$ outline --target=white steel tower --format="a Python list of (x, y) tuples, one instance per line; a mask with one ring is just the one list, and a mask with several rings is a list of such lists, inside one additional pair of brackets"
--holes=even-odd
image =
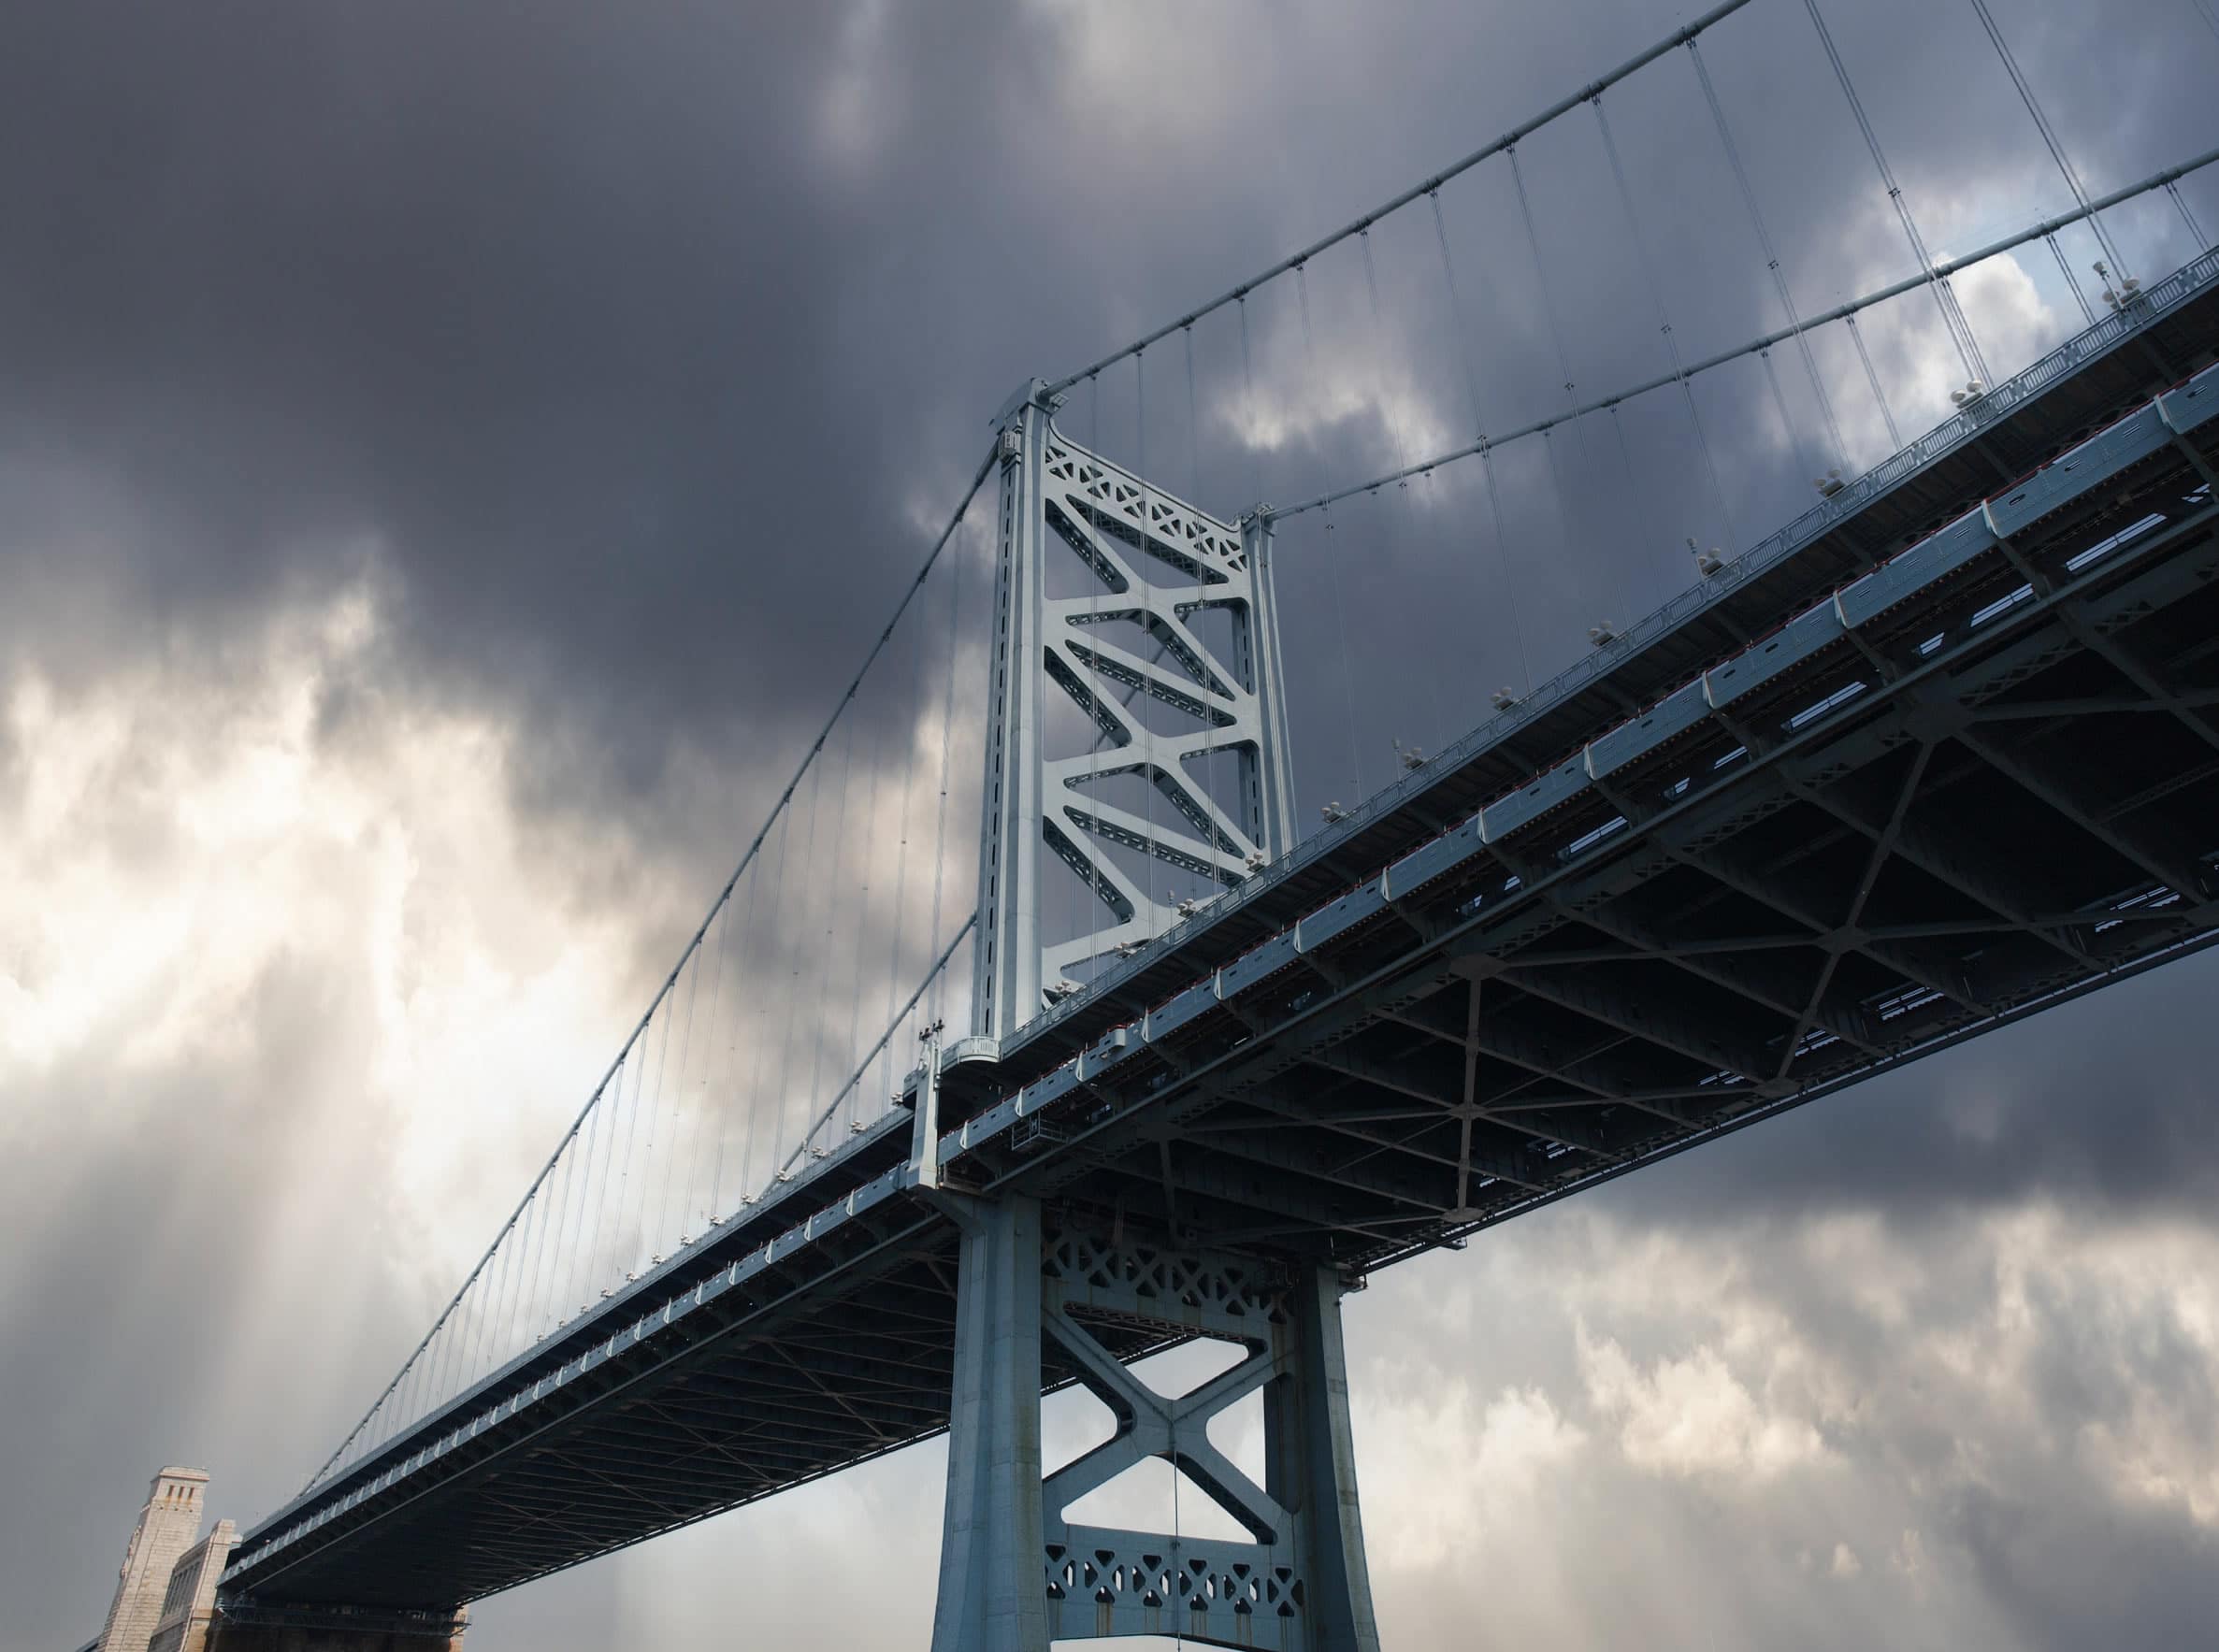
[[(1034, 380), (1001, 412), (999, 539), (975, 971), (975, 1031), (1006, 1037), (1103, 957), (1131, 953), (1180, 920), (1181, 913), (1104, 852), (1109, 843), (1231, 889), (1254, 875), (1294, 843), (1283, 682), (1272, 587), (1270, 527), (1258, 514), (1229, 524), (1074, 442), (1055, 426), (1053, 403)], [(1043, 847), (1079, 879), (1090, 919), (1074, 935), (1050, 941), (1043, 928)], [(1088, 749), (1053, 757), (1044, 749), (1053, 696), (1063, 696), (1096, 734)], [(1152, 792), (1141, 812), (1112, 800), (1098, 783), (1136, 775)], [(1084, 594), (1050, 596), (1050, 558), (1074, 557)], [(1232, 779), (1212, 788), (1197, 769), (1226, 753)], [(1160, 731), (1140, 698), (1175, 712), (1176, 730)]]

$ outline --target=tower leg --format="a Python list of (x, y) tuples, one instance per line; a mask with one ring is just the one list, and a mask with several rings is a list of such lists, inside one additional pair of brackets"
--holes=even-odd
[(1374, 1617), (1359, 1504), (1340, 1310), (1341, 1284), (1328, 1268), (1310, 1267), (1290, 1291), (1296, 1347), (1293, 1373), (1266, 1391), (1267, 1487), (1299, 1513), (1304, 1532), (1309, 1608), (1314, 1616), (1312, 1652), (1377, 1652), (1379, 1643)]
[(1041, 1384), (1041, 1215), (1037, 1200), (1016, 1198), (995, 1201), (950, 1200), (963, 1226), (958, 1281), (957, 1325), (944, 1535), (932, 1652), (1046, 1652), (1049, 1641), (1043, 1572), (1042, 1498), (1039, 1402)]
[[(1189, 1250), (1071, 1230), (1045, 1232), (1036, 1200), (964, 1201), (945, 1525), (933, 1652), (1045, 1652), (1052, 1639), (1175, 1633), (1198, 1644), (1296, 1652), (1377, 1652), (1357, 1497), (1339, 1316), (1340, 1281), (1328, 1267)], [(1247, 1542), (1101, 1528), (1067, 1521), (1071, 1504), (1151, 1457), (1160, 1459), (1248, 1530)], [(1117, 1421), (1112, 1437), (1042, 1480), (1038, 1421), (1044, 1354), (1103, 1401)], [(1237, 1343), (1246, 1358), (1183, 1396), (1160, 1396), (1127, 1370), (1124, 1360), (1191, 1334)], [(1208, 1437), (1209, 1420), (1246, 1396), (1262, 1395), (1267, 1484), (1251, 1481)]]

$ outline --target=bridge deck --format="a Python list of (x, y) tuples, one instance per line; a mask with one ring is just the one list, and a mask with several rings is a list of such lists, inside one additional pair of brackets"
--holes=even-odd
[[(2210, 480), (2219, 444), (2219, 254), (2209, 254), (1889, 463), (1177, 931), (999, 1050), (958, 1048), (947, 1084), (949, 1174), (967, 1185), (1040, 1192), (1058, 1217), (1335, 1257), (1354, 1272), (1387, 1264), (2219, 938), (2219, 538)], [(477, 1597), (906, 1444), (946, 1426), (955, 1235), (907, 1175), (908, 1118), (896, 1114), (796, 1183), (246, 1536), (224, 1584), (277, 1599), (428, 1606)]]

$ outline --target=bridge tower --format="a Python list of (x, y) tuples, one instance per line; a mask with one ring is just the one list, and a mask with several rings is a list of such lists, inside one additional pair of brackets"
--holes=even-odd
[[(996, 585), (974, 974), (974, 1031), (1004, 1038), (1059, 997), (1067, 979), (1135, 949), (1174, 925), (1182, 914), (1146, 885), (1157, 862), (1198, 875), (1221, 888), (1235, 888), (1294, 844), (1292, 797), (1268, 524), (1258, 516), (1229, 524), (1073, 441), (1055, 425), (1053, 402), (1033, 380), (998, 415), (1001, 463)], [(1064, 863), (1087, 889), (1090, 915), (1107, 925), (1053, 941), (1045, 938), (1042, 850)], [(1095, 732), (1088, 750), (1051, 757), (1045, 742), (1055, 698), (1063, 698)], [(1108, 787), (1128, 776), (1146, 788), (1141, 811), (1116, 800)], [(1230, 760), (1232, 783), (1214, 789), (1198, 777), (1198, 765)], [(1146, 857), (1137, 878), (1104, 852), (1112, 843)], [(1186, 726), (1157, 733), (1153, 707), (1167, 708)]]
[[(935, 1106), (920, 1101), (915, 1171), (961, 1230), (946, 1508), (933, 1643), (935, 1652), (1045, 1652), (1052, 1639), (1178, 1633), (1192, 1643), (1300, 1652), (1377, 1652), (1350, 1443), (1338, 1273), (1315, 1256), (1213, 1249), (1203, 1237), (1114, 1222), (1105, 1230), (1025, 1192), (987, 1196), (941, 1185)], [(1160, 863), (1234, 889), (1294, 845), (1292, 797), (1268, 524), (1259, 514), (1230, 524), (1072, 440), (1054, 424), (1055, 403), (1034, 380), (1000, 414), (1000, 519), (975, 977), (975, 1032), (1006, 1039), (1094, 969), (1136, 951), (1185, 915), (1146, 886)], [(1066, 1517), (1070, 1505), (1151, 1457), (1247, 1530), (1246, 1542), (1089, 1527)], [(1117, 1420), (1111, 1440), (1044, 1476), (1039, 1412), (1044, 1386), (1068, 1377), (1096, 1394)], [(1236, 1343), (1240, 1361), (1183, 1397), (1160, 1397), (1126, 1369), (1131, 1360), (1195, 1336)], [(1253, 1481), (1209, 1440), (1209, 1420), (1259, 1392), (1264, 1409), (1265, 1484)], [(1043, 924), (1044, 848), (1081, 880), (1099, 929), (1050, 940)], [(1095, 735), (1085, 751), (1051, 755), (1045, 740), (1059, 695)], [(1180, 714), (1176, 730), (1146, 721), (1159, 706)], [(1137, 874), (1105, 853), (1112, 844), (1141, 857)], [(936, 1048), (920, 1076), (928, 1093), (937, 1083)], [(1231, 761), (1213, 787), (1197, 769)], [(1124, 777), (1124, 804), (1101, 789)]]

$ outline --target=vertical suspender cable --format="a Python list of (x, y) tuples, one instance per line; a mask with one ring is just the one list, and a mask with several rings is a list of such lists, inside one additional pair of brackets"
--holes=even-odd
[(698, 948), (691, 961), (676, 1074), (670, 1083), (672, 1105), (670, 1130), (662, 1187), (656, 1203), (656, 1229), (658, 1234), (673, 1234), (684, 1229), (672, 1225), (672, 1197), (679, 1182), (678, 1166), (684, 1156), (686, 1083), (691, 1064), (692, 1043), (702, 957)]
[(2093, 325), (2096, 320), (2095, 312), (2078, 279), (2071, 268), (2053, 232), (2046, 232), (2042, 237), (2051, 251), (2064, 280), (2075, 298), (2086, 324)]
[(1202, 491), (1199, 466), (1198, 400), (1196, 396), (1192, 325), (1189, 322), (1183, 329), (1186, 378), (1189, 405), (1189, 502), (1199, 508)]
[(521, 1292), (526, 1259), (530, 1254), (532, 1240), (541, 1222), (540, 1188), (536, 1185), (526, 1200), (522, 1227), (512, 1232), (514, 1246), (501, 1293), (495, 1304), (497, 1312), (490, 1321), (488, 1341), (483, 1344), (471, 1366), (463, 1372), (457, 1390), (470, 1386), (483, 1373), (498, 1368), (512, 1341), (517, 1301)]
[[(713, 1227), (723, 1220), (722, 1178), (728, 1144), (724, 1111), (737, 1095), (737, 1039), (741, 1019), (740, 1002), (743, 996), (742, 982), (736, 977), (734, 1004), (727, 1036), (724, 1081), (716, 1105), (718, 1118), (716, 1156), (713, 1173), (707, 1218)], [(743, 936), (752, 936), (756, 898), (762, 880), (759, 866), (751, 875), (741, 927)], [(746, 942), (743, 939), (741, 968), (743, 971), (747, 964)], [(728, 924), (725, 938), (726, 950), (730, 949), (730, 929)]]
[[(781, 1041), (781, 1054), (775, 1080), (778, 1095), (773, 1135), (773, 1163), (782, 1163), (785, 1157), (784, 1127), (791, 1096), (790, 1070), (792, 1056), (791, 1045), (795, 1026), (801, 1018), (801, 943), (798, 938), (791, 953), (786, 1010)], [(816, 864), (817, 836), (815, 829), (822, 792), (822, 768), (814, 770), (803, 837), (804, 866), (800, 887), (801, 903), (797, 908), (797, 929), (804, 929)]]
[(1575, 540), (1575, 520), (1570, 502), (1571, 494), (1563, 473), (1559, 451), (1554, 444), (1554, 428), (1540, 432), (1559, 521), (1560, 539), (1577, 600), (1589, 614), (1603, 618), (1603, 605), (1596, 602), (1584, 573), (1589, 546)]
[(669, 1064), (669, 1046), (671, 1026), (676, 1014), (675, 995), (666, 1000), (659, 1039), (651, 1056), (655, 1081), (652, 1088), (646, 1087), (647, 1063), (642, 1064), (641, 1087), (635, 1103), (646, 1117), (646, 1133), (641, 1148), (642, 1159), (637, 1218), (639, 1243), (634, 1252), (639, 1271), (644, 1273), (654, 1264), (649, 1259), (657, 1254), (657, 1238), (651, 1222), (650, 1212), (654, 1201), (652, 1189), (657, 1163), (657, 1139), (661, 1127), (660, 1104)]
[(2177, 180), (2168, 180), (2164, 187), (2182, 217), (2190, 233), (2194, 244), (2198, 251), (2204, 250), (2208, 244), (2198, 223), (2178, 184)]
[(1805, 0), (1807, 11), (1871, 155), (1890, 200), (1896, 212), (1920, 271), (1930, 286), (1945, 326), (1956, 347), (1968, 376), (1984, 383), (1991, 378), (1976, 338), (1947, 277), (1936, 273), (1935, 263), (1927, 249), (1822, 14), (1817, 0)]
[[(863, 869), (860, 883), (852, 972), (850, 1016), (844, 1048), (848, 1056), (855, 1055), (860, 1025), (860, 1003), (863, 990), (864, 958), (870, 911), (871, 869), (870, 864), (883, 744), (883, 729), (874, 729), (870, 764), (871, 776), (867, 789), (863, 839)], [(850, 1085), (847, 1110), (851, 1135), (859, 1127), (857, 1113), (862, 1085), (859, 1081)]]
[(1617, 403), (1609, 408), (1610, 422), (1621, 461), (1621, 477), (1626, 511), (1633, 523), (1628, 532), (1629, 543), (1638, 543), (1642, 529), (1641, 513), (1638, 501), (1639, 493), (1631, 461), (1629, 443)]
[[(1392, 410), (1386, 379), (1384, 325), (1376, 285), (1375, 264), (1368, 228), (1358, 237), (1364, 272), (1374, 335), (1373, 351), (1377, 368), (1375, 390), (1395, 454), (1397, 469), (1407, 470), (1409, 463), (1408, 449), (1404, 438), (1400, 420)], [(1398, 490), (1406, 491), (1408, 482), (1405, 479), (1398, 481)]]
[(569, 1189), (575, 1180), (576, 1159), (573, 1151), (564, 1150), (555, 1174), (549, 1182), (549, 1220), (545, 1223), (528, 1290), (528, 1311), (519, 1346), (527, 1346), (536, 1342), (545, 1316), (553, 1267), (562, 1253)]
[(706, 1134), (713, 1130), (721, 1141), (721, 1111), (713, 1091), (716, 1069), (717, 1037), (722, 1006), (722, 978), (733, 916), (728, 902), (722, 913), (722, 927), (718, 934), (713, 975), (712, 1003), (703, 1039), (700, 1070), (695, 1103), (694, 1148), (690, 1154), (679, 1214), (682, 1240), (699, 1218), (703, 1224), (713, 1214), (713, 1199), (708, 1207), (694, 1207), (694, 1197), (704, 1192), (698, 1174)]
[[(890, 1025), (894, 1018), (901, 970), (901, 942), (905, 926), (906, 875), (908, 863), (910, 800), (914, 790), (916, 711), (922, 704), (927, 634), (920, 625), (915, 644), (911, 691), (903, 703), (908, 711), (903, 747), (910, 760), (904, 764), (898, 826), (897, 869), (885, 1016), (882, 1021)], [(886, 1066), (882, 1072), (881, 1106), (892, 1099), (896, 1040), (889, 1035), (886, 1047)]]
[(1245, 294), (1236, 301), (1238, 313), (1251, 464), (1251, 505), (1262, 499), (1261, 476), (1261, 446), (1257, 439), (1259, 416), (1253, 379), (1249, 328)]
[[(1417, 509), (1408, 490), (1409, 451), (1401, 420), (1393, 410), (1387, 373), (1387, 336), (1378, 294), (1372, 246), (1368, 228), (1359, 234), (1372, 326), (1372, 351), (1376, 368), (1374, 393), (1394, 451), (1397, 469), (1405, 473), (1396, 481), (1397, 492), (1409, 510)], [(1437, 754), (1451, 737), (1441, 711), (1436, 673), (1423, 673), (1432, 716), (1431, 739)]]
[[(1360, 744), (1358, 740), (1352, 669), (1347, 633), (1347, 605), (1343, 597), (1337, 552), (1329, 550), (1326, 558), (1333, 590), (1333, 603), (1342, 658), (1347, 726), (1356, 799), (1368, 796), (1363, 783)], [(1308, 373), (1313, 395), (1318, 392), (1319, 382), (1306, 280), (1306, 265), (1297, 265), (1294, 270)], [(1332, 532), (1334, 526), (1330, 510), (1324, 511), (1327, 532)]]
[(594, 1227), (598, 1213), (598, 1192), (594, 1174), (606, 1155), (607, 1109), (597, 1101), (586, 1128), (587, 1142), (580, 1194), (577, 1235), (558, 1288), (566, 1300), (579, 1286), (582, 1271), (590, 1265), (591, 1252), (587, 1236)]
[(449, 1399), (466, 1387), (483, 1367), (497, 1335), (497, 1318), (508, 1298), (518, 1257), (531, 1222), (533, 1207), (529, 1197), (498, 1243), (494, 1270), (466, 1306), (465, 1317), (458, 1322), (453, 1356), (440, 1382), (441, 1399)]
[(1437, 189), (1430, 196), (1453, 323), (1459, 337), (1459, 349), (1475, 437), (1480, 440), (1482, 481), (1490, 503), (1506, 600), (1519, 650), (1523, 690), (1531, 691), (1534, 682), (1523, 622), (1517, 599), (1515, 576), (1501, 507), (1499, 487), (1491, 462), (1491, 449), (1486, 441), (1473, 358), (1470, 330), (1464, 319)]
[[(431, 1403), (435, 1408), (447, 1402), (459, 1386), (454, 1373), (461, 1368), (459, 1362), (468, 1356), (468, 1344), (478, 1333), (476, 1322), (483, 1318), (491, 1286), (489, 1278), (479, 1283), (474, 1294), (455, 1303), (455, 1314), (445, 1327), (432, 1371)], [(504, 1269), (510, 1257), (505, 1253), (492, 1259), (495, 1271)]]
[(598, 1107), (590, 1110), (580, 1134), (573, 1139), (579, 1157), (569, 1200), (573, 1231), (567, 1246), (559, 1253), (551, 1292), (559, 1317), (566, 1317), (570, 1284), (584, 1248), (584, 1236), (590, 1219), (595, 1153), (601, 1119)]
[(565, 1252), (570, 1198), (577, 1178), (578, 1144), (575, 1135), (561, 1155), (556, 1173), (550, 1181), (550, 1217), (540, 1248), (540, 1260), (534, 1271), (531, 1289), (531, 1315), (519, 1346), (528, 1346), (537, 1342), (551, 1316), (554, 1274)]
[[(827, 1026), (825, 1007), (832, 984), (837, 948), (836, 936), (840, 872), (836, 870), (826, 881), (826, 916), (820, 984), (815, 996), (815, 1035), (813, 1039), (809, 1082), (804, 1094), (804, 1107), (813, 1110), (818, 1106), (818, 1090)], [(847, 858), (844, 846), (845, 812), (851, 774), (856, 728), (851, 718), (843, 752), (840, 783), (833, 825), (827, 842), (839, 866), (844, 867)]]
[(477, 1380), (478, 1375), (497, 1363), (525, 1257), (539, 1219), (537, 1188), (526, 1202), (520, 1221), (511, 1228), (494, 1288), (480, 1304), (479, 1337), (457, 1352), (465, 1356), (463, 1364), (451, 1375), (451, 1397)]
[(612, 1286), (625, 1271), (632, 1250), (627, 1214), (637, 1144), (640, 1099), (647, 1054), (643, 1042), (635, 1042), (634, 1055), (627, 1052), (630, 1085), (629, 1099), (619, 1094), (624, 1124), (624, 1143), (617, 1162), (612, 1217), (609, 1225), (610, 1242), (605, 1263)]
[(609, 1113), (606, 1141), (603, 1147), (600, 1183), (596, 1197), (592, 1236), (587, 1246), (587, 1275), (584, 1282), (589, 1289), (598, 1288), (598, 1282), (607, 1277), (604, 1268), (603, 1234), (609, 1230), (608, 1213), (612, 1174), (618, 1148), (618, 1137), (623, 1120), (623, 1093), (629, 1057), (622, 1058), (602, 1092), (600, 1106)]
[(1890, 438), (1891, 451), (1901, 451), (1903, 439), (1862, 336), (1854, 315), (1845, 318), (1845, 323), (1856, 351), (1867, 382), (1874, 395)]
[[(762, 1071), (771, 1039), (765, 1023), (771, 1011), (772, 993), (760, 985), (754, 994), (757, 1001), (758, 1028), (752, 1041), (747, 1127), (742, 1156), (741, 1203), (743, 1208), (755, 1203), (757, 1196), (753, 1178), (755, 1149), (763, 1110)], [(771, 885), (773, 898), (763, 950), (767, 960), (775, 968), (779, 933), (779, 916), (787, 882), (787, 848), (791, 810), (783, 812), (779, 823), (778, 872)]]
[(1649, 247), (1600, 94), (1590, 100), (1642, 272), (1659, 318), (1660, 335), (1665, 344), (1670, 367), (1679, 386), (1725, 530), (1728, 546), (1736, 546), (1737, 539), (1733, 515), (1678, 344), (1652, 254)]
[[(1584, 424), (1579, 418), (1576, 388), (1563, 330), (1549, 295), (1551, 291), (1516, 145), (1506, 150), (1513, 179), (1521, 218), (1539, 284), (1541, 304), (1562, 375), (1574, 431), (1580, 447), (1583, 468), (1590, 468)], [(1563, 525), (1567, 551), (1573, 554), (1573, 578), (1583, 601), (1589, 600), (1583, 556), (1572, 549), (1573, 518), (1552, 445), (1549, 447), (1551, 472), (1557, 491), (1560, 518)], [(1544, 432), (1545, 443), (1551, 433)]]
[(2087, 221), (2108, 258), (2115, 280), (2124, 280), (2129, 273), (2125, 261), (2089, 199), (2059, 139), (1994, 20), (1985, 0), (1969, 1), (2077, 204), (2088, 215)]
[[(938, 941), (944, 886), (946, 824), (952, 755), (952, 731), (960, 642), (959, 631), (962, 560), (959, 553), (951, 562), (948, 672), (942, 731), (942, 754), (935, 840), (935, 861), (928, 946)], [(944, 970), (932, 991), (930, 1017), (935, 1022), (942, 1020), (944, 1001)]]
[(517, 1272), (524, 1265), (524, 1254), (533, 1241), (533, 1225), (540, 1215), (535, 1199), (526, 1199), (522, 1215), (511, 1228), (495, 1272), (463, 1310), (476, 1318), (465, 1317), (454, 1325), (454, 1339), (446, 1369), (439, 1378), (439, 1398), (450, 1400), (473, 1383), (497, 1358), (509, 1303), (517, 1289)]
[[(1847, 465), (1848, 455), (1830, 398), (1817, 366), (1781, 264), (1697, 42), (1691, 38), (1687, 49), (1725, 151), (1761, 243), (1773, 281), (1815, 393), (1831, 439), (1835, 455)], [(1779, 398), (1777, 380), (1773, 390)], [(1767, 353), (1767, 375), (1771, 371)]]
[(1761, 366), (1768, 385), (1771, 397), (1787, 436), (1791, 450), (1801, 463), (1806, 459), (1802, 436), (1786, 401), (1768, 348), (1758, 352)]

